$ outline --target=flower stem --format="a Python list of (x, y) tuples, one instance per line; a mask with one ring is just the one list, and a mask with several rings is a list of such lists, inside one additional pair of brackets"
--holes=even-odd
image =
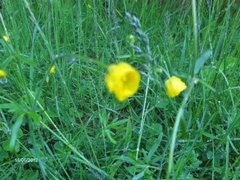
[(190, 82), (189, 88), (188, 89), (185, 95), (181, 105), (178, 111), (175, 122), (173, 129), (172, 139), (171, 140), (169, 156), (168, 163), (167, 177), (165, 178), (168, 180), (170, 179), (170, 177), (173, 167), (173, 159), (175, 146), (176, 142), (177, 134), (180, 122), (181, 119), (186, 105), (190, 96), (192, 90), (194, 86), (194, 78), (192, 78)]
[(146, 105), (148, 93), (150, 80), (150, 74), (148, 73), (147, 85), (146, 86), (145, 95), (143, 107), (141, 121), (140, 129), (139, 134), (138, 142), (136, 152), (136, 161), (138, 158), (139, 150), (141, 143), (142, 135), (145, 121), (146, 115)]
[(193, 23), (193, 27), (194, 43), (194, 59), (192, 67), (192, 76), (194, 72), (194, 69), (198, 55), (198, 34), (197, 19), (197, 11), (196, 4), (196, 0), (192, 0), (192, 9)]

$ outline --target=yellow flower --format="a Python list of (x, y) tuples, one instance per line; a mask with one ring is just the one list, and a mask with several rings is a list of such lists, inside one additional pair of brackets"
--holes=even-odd
[(2, 79), (6, 77), (7, 75), (7, 74), (4, 70), (0, 70), (0, 79)]
[(179, 95), (179, 94), (187, 88), (186, 84), (179, 78), (175, 76), (170, 77), (165, 83), (165, 86), (167, 91), (167, 95), (172, 98)]
[(105, 78), (105, 82), (110, 93), (113, 93), (120, 102), (135, 94), (137, 91), (139, 87), (140, 81), (140, 75), (138, 71), (130, 65), (128, 63), (120, 62), (122, 63), (110, 65), (108, 68), (108, 73)]
[(8, 43), (10, 42), (10, 39), (8, 35), (3, 35), (3, 40)]
[(52, 74), (55, 74), (55, 70), (56, 72), (55, 67), (56, 66), (52, 66), (49, 71), (51, 75)]

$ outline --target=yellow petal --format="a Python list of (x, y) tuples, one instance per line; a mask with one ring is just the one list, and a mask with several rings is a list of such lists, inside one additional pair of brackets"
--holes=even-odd
[(127, 63), (121, 62), (122, 63), (111, 65), (110, 65), (108, 69), (108, 73), (105, 78), (105, 82), (108, 89), (110, 93), (113, 93), (119, 101), (123, 101), (136, 93), (139, 87), (140, 81), (140, 74), (137, 70)]
[(167, 95), (172, 98), (172, 97), (176, 97), (177, 96), (183, 91), (187, 88), (186, 84), (179, 78), (175, 76), (170, 77), (165, 83), (165, 86), (167, 91)]
[(6, 71), (2, 70), (0, 70), (0, 79), (5, 78), (7, 75)]
[(9, 43), (10, 41), (10, 40), (9, 36), (5, 35), (3, 35), (3, 39), (4, 41)]
[(55, 66), (52, 66), (49, 71), (51, 73), (49, 74), (54, 74), (55, 72)]

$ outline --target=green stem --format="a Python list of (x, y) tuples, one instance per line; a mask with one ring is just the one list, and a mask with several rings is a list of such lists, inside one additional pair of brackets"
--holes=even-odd
[(175, 122), (173, 130), (173, 132), (170, 146), (170, 150), (168, 162), (168, 166), (167, 175), (166, 179), (169, 180), (170, 178), (171, 173), (173, 168), (173, 159), (175, 146), (176, 142), (177, 134), (180, 122), (181, 119), (186, 105), (191, 94), (191, 92), (194, 86), (194, 78), (192, 78), (192, 79), (189, 86), (188, 90), (185, 95), (181, 105), (178, 111)]
[(146, 105), (148, 93), (150, 80), (150, 74), (148, 74), (147, 84), (146, 86), (145, 95), (143, 107), (142, 113), (141, 122), (138, 141), (136, 152), (136, 161), (138, 158), (139, 150), (141, 143), (142, 136), (145, 120), (146, 116), (145, 112), (146, 114)]
[(193, 23), (194, 43), (194, 59), (192, 69), (192, 73), (194, 73), (194, 69), (196, 62), (196, 60), (198, 56), (198, 32), (197, 28), (198, 30), (197, 23), (197, 11), (196, 4), (196, 0), (192, 0), (192, 9)]
[(0, 11), (0, 19), (2, 23), (4, 31), (7, 36), (9, 36), (9, 34), (6, 27), (5, 23), (3, 19), (2, 13)]

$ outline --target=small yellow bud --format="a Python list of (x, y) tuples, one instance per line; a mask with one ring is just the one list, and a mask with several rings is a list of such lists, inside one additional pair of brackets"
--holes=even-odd
[(2, 79), (6, 77), (7, 75), (6, 71), (2, 70), (0, 70), (0, 79)]
[(3, 35), (3, 40), (8, 43), (10, 42), (10, 39), (8, 35)]
[(55, 66), (52, 66), (49, 71), (51, 75), (52, 74), (55, 74), (56, 70), (55, 71)]

